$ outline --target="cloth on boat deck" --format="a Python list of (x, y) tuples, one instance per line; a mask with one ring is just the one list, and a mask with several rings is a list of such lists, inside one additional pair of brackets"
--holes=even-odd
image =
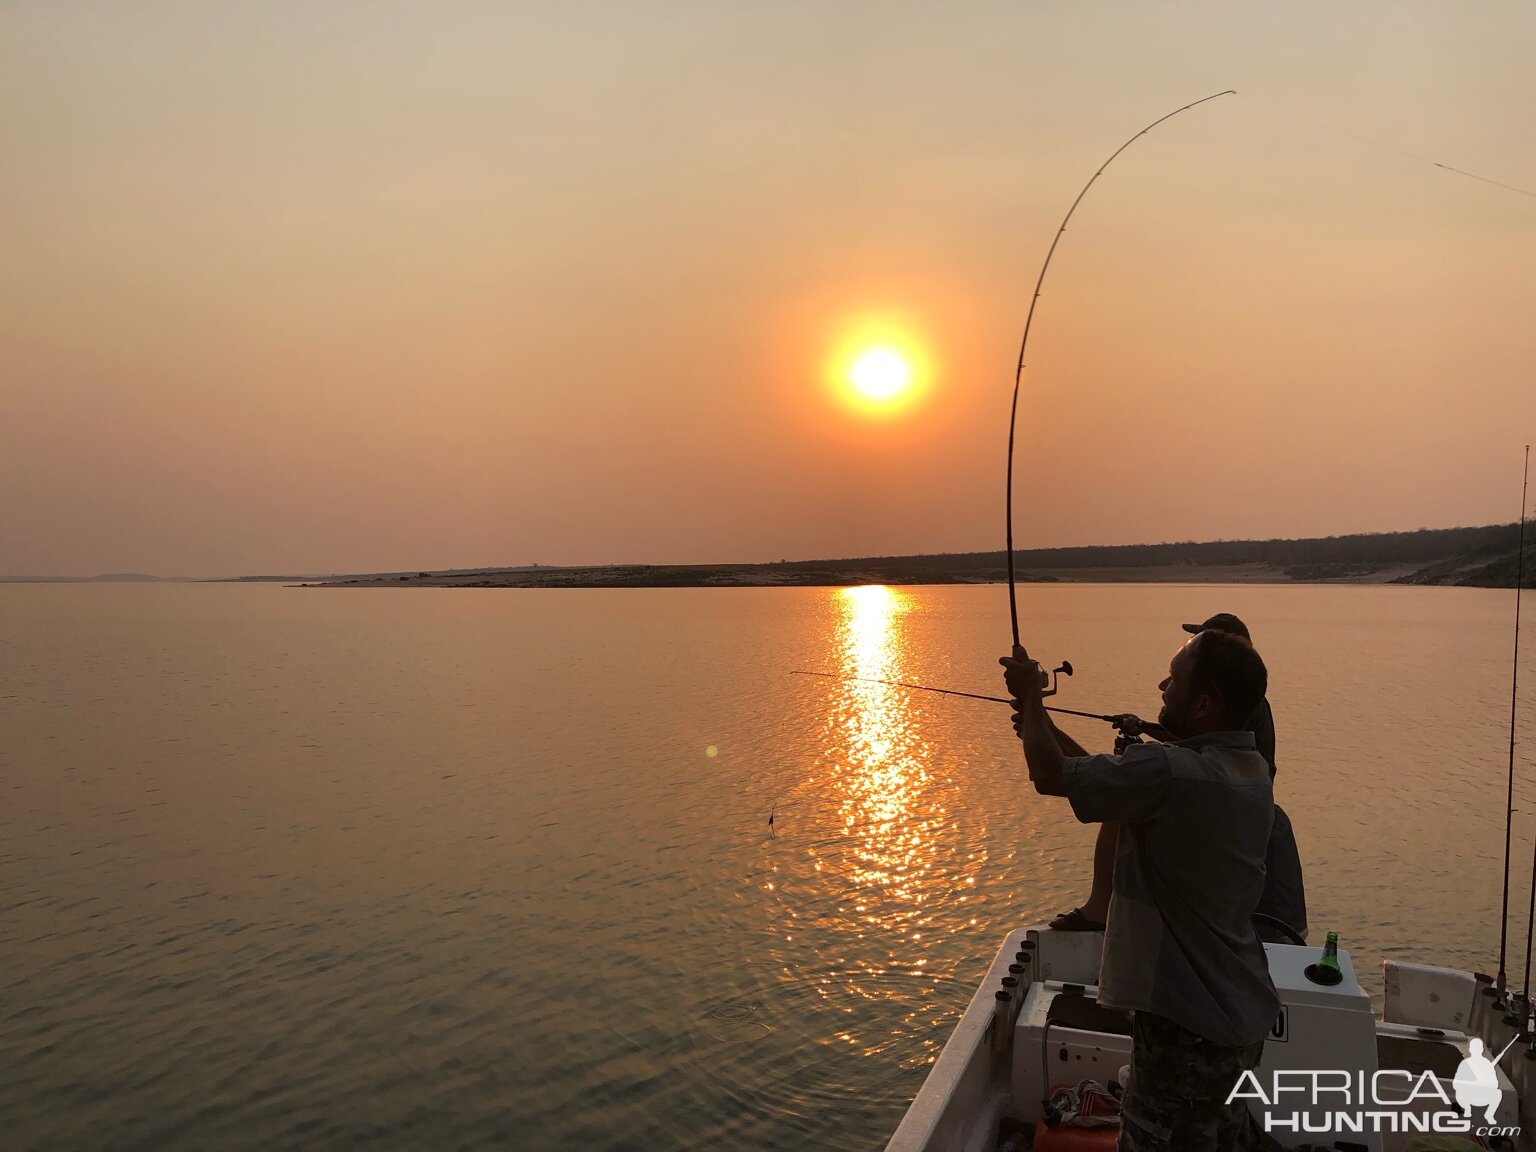
[(1257, 1067), (1265, 1041), (1234, 1047), (1216, 1044), (1166, 1019), (1148, 1012), (1135, 1012), (1132, 1021), (1133, 1048), (1130, 1081), (1121, 1103), (1121, 1131), (1117, 1152), (1249, 1152), (1263, 1146), (1245, 1100), (1225, 1102), (1244, 1071)]
[(1052, 1128), (1062, 1125), (1087, 1128), (1119, 1126), (1120, 1101), (1109, 1088), (1094, 1080), (1084, 1080), (1073, 1086), (1063, 1086), (1052, 1092), (1044, 1111), (1045, 1124)]
[(1264, 1040), (1279, 1013), (1279, 1003), (1252, 920), (1264, 886), (1264, 857), (1274, 816), (1268, 765), (1256, 751), (1252, 732), (1227, 730), (1172, 743), (1132, 745), (1122, 756), (1099, 755), (1067, 758), (1063, 770), (1065, 793), (1081, 822), (1120, 821), (1114, 884), (1101, 962), (1099, 1002), (1108, 1007), (1157, 1014), (1217, 1044), (1235, 1047)]

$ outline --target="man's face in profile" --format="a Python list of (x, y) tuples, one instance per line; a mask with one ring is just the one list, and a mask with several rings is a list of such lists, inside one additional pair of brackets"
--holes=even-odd
[(1163, 702), (1157, 721), (1176, 737), (1182, 738), (1192, 734), (1195, 720), (1194, 709), (1199, 702), (1208, 699), (1192, 692), (1193, 647), (1197, 640), (1192, 639), (1176, 652), (1170, 663), (1169, 674), (1160, 684)]

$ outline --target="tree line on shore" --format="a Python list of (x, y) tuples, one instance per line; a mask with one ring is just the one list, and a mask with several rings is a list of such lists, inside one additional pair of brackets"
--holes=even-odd
[[(1206, 567), (1268, 565), (1297, 580), (1341, 579), (1399, 567), (1414, 569), (1396, 579), (1405, 583), (1444, 583), (1513, 588), (1518, 566), (1521, 525), (1509, 524), (1293, 539), (1243, 540), (1065, 547), (1015, 550), (1015, 564), (1046, 577), (1054, 569), (1137, 568), (1189, 565)], [(984, 572), (1006, 567), (1005, 552), (985, 552), (798, 562), (808, 564), (868, 565), (897, 570), (904, 568), (961, 572)], [(1526, 531), (1524, 586), (1532, 586), (1536, 555), (1536, 530)]]

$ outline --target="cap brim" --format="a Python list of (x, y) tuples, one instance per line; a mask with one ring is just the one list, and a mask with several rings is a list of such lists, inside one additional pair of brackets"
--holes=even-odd
[(1180, 626), (1187, 632), (1193, 634), (1197, 634), (1204, 630), (1205, 626), (1202, 624), (1196, 624), (1186, 623)]

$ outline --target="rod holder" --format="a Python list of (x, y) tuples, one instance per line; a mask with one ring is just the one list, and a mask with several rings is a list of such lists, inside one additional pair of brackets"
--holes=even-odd
[(1001, 1058), (1008, 1053), (1012, 1039), (1012, 1031), (1008, 1024), (1013, 998), (1008, 991), (1001, 989), (995, 993), (993, 1018), (991, 1023), (992, 1037), (992, 1051), (995, 1057)]

